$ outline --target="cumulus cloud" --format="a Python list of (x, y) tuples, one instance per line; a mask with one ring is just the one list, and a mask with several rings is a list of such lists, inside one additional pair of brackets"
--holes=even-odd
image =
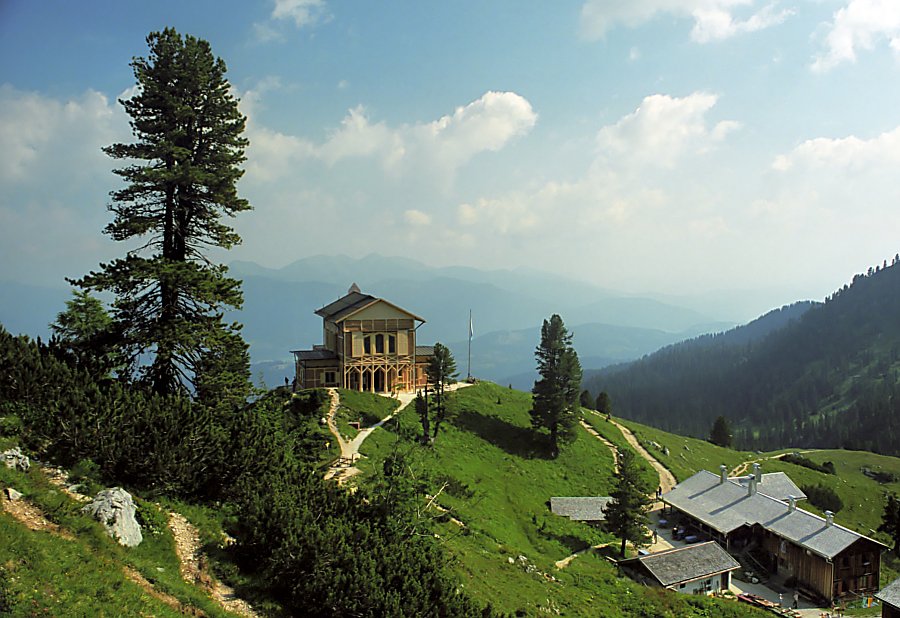
[(405, 220), (410, 224), (414, 226), (428, 226), (431, 222), (431, 218), (428, 214), (416, 209), (410, 209), (405, 211), (404, 216)]
[[(293, 166), (311, 159), (333, 166), (348, 159), (367, 158), (377, 160), (384, 170), (398, 177), (414, 170), (423, 170), (446, 179), (452, 177), (458, 169), (480, 153), (500, 150), (516, 137), (527, 134), (536, 123), (537, 115), (528, 101), (514, 92), (487, 92), (480, 98), (433, 121), (395, 126), (370, 119), (368, 111), (361, 105), (350, 109), (338, 127), (328, 133), (324, 141), (316, 143), (308, 139), (271, 131), (257, 125), (250, 116), (248, 131), (251, 142), (248, 166), (269, 180), (289, 172)], [(248, 98), (256, 105), (256, 95)]]
[(895, 53), (900, 57), (900, 4), (894, 0), (850, 0), (848, 4), (834, 13), (825, 38), (825, 51), (816, 57), (812, 65), (813, 71), (824, 72), (844, 62), (855, 62), (857, 50), (872, 50), (880, 41), (886, 41)]
[(777, 156), (771, 165), (776, 171), (785, 172), (798, 168), (811, 169), (829, 168), (850, 171), (882, 169), (895, 169), (900, 162), (900, 127), (867, 140), (852, 136), (841, 138), (816, 138), (805, 141), (789, 153)]
[(286, 20), (293, 21), (297, 28), (302, 28), (314, 24), (320, 20), (327, 16), (326, 5), (324, 0), (275, 0), (275, 5), (271, 14), (271, 18), (275, 20)]
[(717, 102), (717, 95), (698, 92), (681, 98), (658, 94), (645, 97), (637, 109), (614, 124), (601, 129), (597, 136), (597, 146), (602, 156), (609, 160), (650, 163), (671, 168), (685, 153), (703, 153), (711, 148), (740, 126), (736, 121), (721, 121), (711, 126), (705, 117)]
[[(726, 39), (741, 33), (757, 31), (781, 23), (791, 14), (790, 10), (778, 8), (778, 2), (774, 1), (763, 5), (757, 10), (755, 0), (630, 0), (626, 2), (610, 2), (606, 0), (587, 0), (581, 10), (581, 26), (583, 34), (590, 39), (601, 39), (611, 28), (618, 24), (634, 27), (651, 20), (662, 14), (693, 18), (694, 24), (690, 37), (696, 42), (703, 43)], [(743, 17), (737, 16), (742, 8), (750, 14)]]

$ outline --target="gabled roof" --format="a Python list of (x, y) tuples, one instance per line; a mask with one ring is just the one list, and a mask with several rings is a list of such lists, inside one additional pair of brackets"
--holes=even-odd
[(605, 516), (604, 509), (612, 499), (611, 497), (551, 497), (551, 511), (555, 514), (565, 516), (575, 521), (605, 521)]
[(728, 534), (743, 526), (757, 524), (783, 538), (828, 559), (832, 558), (860, 539), (865, 539), (879, 545), (883, 544), (836, 524), (826, 525), (825, 519), (797, 507), (791, 512), (785, 502), (759, 492), (748, 496), (748, 488), (732, 480), (720, 481), (720, 476), (707, 471), (700, 471), (663, 495), (663, 501), (723, 534)]
[[(796, 500), (803, 500), (807, 498), (806, 494), (783, 472), (761, 473), (761, 480), (757, 485), (757, 490), (762, 493), (782, 501), (787, 501), (789, 497), (793, 496)], [(744, 477), (735, 477), (728, 479), (739, 483), (746, 488), (750, 480), (748, 475)]]
[(388, 301), (368, 294), (364, 294), (360, 292), (358, 287), (354, 285), (346, 295), (331, 303), (317, 310), (315, 314), (320, 316), (325, 319), (338, 323), (350, 317), (354, 314), (378, 302), (382, 302), (400, 311), (421, 322), (425, 322), (424, 319)]
[(326, 319), (330, 319), (337, 322), (345, 315), (359, 310), (374, 303), (378, 300), (376, 297), (356, 291), (351, 291), (346, 295), (316, 311), (316, 314)]
[(900, 577), (892, 582), (883, 589), (875, 594), (874, 596), (886, 604), (898, 609), (900, 609)]
[(696, 544), (659, 552), (622, 561), (623, 565), (639, 563), (664, 587), (710, 577), (740, 568), (740, 564), (714, 541), (709, 541), (704, 543)]
[(302, 361), (337, 359), (337, 354), (330, 350), (322, 348), (316, 348), (311, 350), (293, 350), (292, 352), (296, 358)]

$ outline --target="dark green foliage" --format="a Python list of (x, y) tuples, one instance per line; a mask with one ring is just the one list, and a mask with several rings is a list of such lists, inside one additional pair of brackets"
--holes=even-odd
[(578, 401), (580, 390), (582, 371), (578, 357), (572, 345), (572, 338), (559, 315), (554, 314), (550, 319), (543, 321), (540, 344), (535, 351), (538, 372), (541, 377), (533, 384), (533, 406), (531, 411), (532, 425), (535, 430), (545, 429), (549, 431), (550, 450), (551, 458), (558, 456), (560, 442), (566, 443), (573, 440), (578, 418)]
[(803, 485), (799, 488), (807, 495), (808, 502), (822, 510), (828, 510), (837, 513), (844, 507), (843, 502), (838, 494), (831, 487), (820, 484), (815, 485)]
[[(292, 615), (317, 616), (481, 616), (481, 612), (464, 595), (457, 593), (455, 583), (444, 570), (445, 557), (430, 535), (419, 533), (413, 505), (422, 503), (421, 488), (416, 487), (404, 457), (396, 454), (383, 463), (382, 479), (369, 493), (361, 489), (353, 493), (322, 479), (322, 472), (305, 465), (294, 456), (294, 439), (282, 429), (276, 397), (262, 401), (245, 420), (247, 431), (243, 447), (238, 455), (244, 469), (232, 490), (239, 520), (238, 545), (233, 551), (243, 567), (258, 574), (271, 592)], [(278, 457), (260, 458), (260, 453), (277, 453)]]
[(718, 446), (725, 447), (730, 447), (732, 443), (732, 436), (730, 424), (724, 416), (718, 416), (715, 420), (710, 431), (709, 440), (712, 443)]
[(416, 412), (420, 420), (422, 427), (422, 437), (421, 437), (423, 444), (429, 444), (432, 442), (430, 434), (430, 414), (428, 401), (421, 393), (417, 393), (414, 403)]
[(900, 549), (900, 499), (892, 493), (887, 495), (882, 518), (882, 522), (877, 531), (889, 534), (894, 544), (893, 550), (896, 554)]
[(210, 248), (229, 248), (241, 241), (234, 230), (220, 221), (251, 208), (235, 191), (247, 141), (242, 135), (245, 123), (225, 77), (224, 61), (213, 56), (208, 42), (167, 29), (148, 35), (149, 58), (135, 58), (131, 64), (139, 89), (132, 98), (120, 101), (131, 119), (135, 143), (110, 145), (104, 152), (126, 164), (115, 171), (127, 184), (113, 193), (110, 208), (115, 217), (105, 230), (115, 241), (141, 240), (142, 246), (74, 283), (83, 289), (113, 292), (113, 321), (120, 338), (120, 349), (132, 359), (150, 353), (153, 362), (140, 368), (141, 379), (160, 395), (186, 393), (190, 384), (202, 397), (223, 395), (228, 406), (249, 391), (249, 364), (239, 325), (223, 323), (223, 310), (242, 306), (239, 282), (226, 276), (227, 268), (209, 262), (207, 254)]
[(447, 400), (446, 386), (455, 382), (457, 371), (455, 360), (449, 349), (437, 342), (434, 346), (434, 353), (426, 369), (428, 380), (433, 389), (432, 404), (434, 414), (433, 433), (432, 438), (436, 438), (442, 422), (446, 420), (447, 408)]
[(26, 337), (13, 337), (0, 327), (0, 398), (7, 408), (13, 405), (27, 431), (23, 432), (26, 445), (37, 453), (69, 466), (87, 458), (95, 462), (103, 476), (124, 483), (180, 495), (215, 495), (221, 477), (215, 473), (227, 456), (228, 417), (216, 417), (210, 409), (178, 396), (170, 397), (148, 394), (115, 381), (97, 382), (88, 371), (58, 358), (49, 347), (35, 344)]
[[(863, 466), (860, 471), (866, 476), (881, 484), (895, 483), (898, 479), (897, 475), (889, 471), (877, 470), (873, 470), (867, 466)], [(833, 470), (833, 466), (832, 462), (825, 462), (824, 466), (831, 465)]]
[(836, 474), (835, 468), (833, 462), (823, 462), (823, 464), (819, 464), (797, 453), (789, 453), (780, 458), (782, 461), (827, 474)]
[(120, 353), (116, 344), (120, 339), (116, 332), (111, 318), (100, 300), (92, 296), (85, 290), (74, 290), (72, 299), (66, 301), (66, 310), (58, 314), (55, 322), (50, 325), (55, 338), (50, 344), (62, 354), (68, 355), (91, 375), (98, 378), (106, 377), (113, 370), (126, 370), (125, 359)]
[(784, 308), (795, 316), (764, 336), (737, 338), (728, 333), (704, 337), (666, 348), (626, 367), (606, 369), (593, 381), (606, 387), (617, 402), (618, 414), (681, 434), (705, 437), (715, 417), (722, 415), (732, 419), (735, 444), (742, 448), (765, 450), (790, 447), (842, 448), (900, 455), (900, 320), (900, 266), (894, 264), (871, 274), (855, 276), (852, 283), (828, 298), (825, 302), (799, 312)]
[(611, 417), (612, 413), (612, 407), (610, 397), (606, 391), (601, 391), (597, 397), (595, 410), (608, 417)]
[(581, 407), (589, 409), (594, 409), (595, 401), (588, 390), (583, 390), (580, 395), (579, 401)]
[(605, 509), (607, 530), (622, 540), (620, 552), (621, 556), (625, 557), (626, 541), (631, 541), (636, 547), (645, 544), (648, 538), (647, 527), (649, 521), (647, 513), (650, 503), (648, 496), (649, 489), (643, 481), (636, 463), (634, 451), (621, 449), (618, 453), (618, 466), (614, 489), (611, 493), (612, 500)]

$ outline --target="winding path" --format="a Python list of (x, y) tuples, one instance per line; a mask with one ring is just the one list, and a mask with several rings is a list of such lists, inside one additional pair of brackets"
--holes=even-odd
[(620, 430), (625, 438), (635, 451), (651, 464), (651, 465), (657, 472), (659, 476), (659, 485), (664, 493), (669, 491), (674, 488), (677, 482), (673, 474), (641, 445), (631, 430), (613, 419), (609, 421)]

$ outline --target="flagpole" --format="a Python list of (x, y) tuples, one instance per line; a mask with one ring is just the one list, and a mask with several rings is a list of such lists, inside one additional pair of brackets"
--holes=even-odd
[(472, 311), (470, 308), (469, 325), (468, 352), (467, 377), (467, 381), (471, 381), (471, 346), (473, 334)]

